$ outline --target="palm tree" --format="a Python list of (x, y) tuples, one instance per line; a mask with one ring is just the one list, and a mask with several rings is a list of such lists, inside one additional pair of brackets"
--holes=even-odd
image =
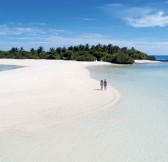
[(21, 47), (19, 51), (21, 52), (24, 51), (23, 47)]
[(102, 51), (101, 48), (102, 50), (102, 45), (101, 44), (97, 44), (95, 48), (97, 52), (101, 52)]
[(80, 51), (83, 51), (85, 48), (85, 46), (81, 44), (78, 46), (78, 47)]
[(88, 51), (90, 47), (89, 48), (89, 44), (86, 44), (85, 46), (85, 50)]
[(49, 52), (54, 54), (56, 52), (54, 48), (53, 47), (49, 49)]
[(60, 54), (61, 54), (62, 50), (61, 46), (60, 48), (59, 46), (56, 50), (57, 53)]
[(118, 52), (120, 49), (118, 46), (113, 46), (113, 52)]
[(12, 47), (10, 51), (8, 52), (13, 53), (15, 53), (19, 51), (20, 50), (16, 47)]
[(128, 47), (124, 47), (120, 49), (122, 50), (121, 51), (126, 54), (128, 49), (126, 48)]
[(113, 45), (111, 44), (110, 43), (107, 47), (108, 54), (109, 53), (113, 53)]
[(33, 55), (34, 54), (36, 53), (36, 50), (33, 48), (31, 48), (30, 51)]
[(37, 53), (40, 55), (44, 52), (44, 48), (41, 46), (37, 49)]

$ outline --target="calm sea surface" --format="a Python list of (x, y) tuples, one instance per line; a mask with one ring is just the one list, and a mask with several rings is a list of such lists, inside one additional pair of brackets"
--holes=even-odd
[(22, 66), (10, 65), (4, 65), (0, 64), (0, 71), (10, 70), (14, 69), (19, 68)]
[(166, 55), (157, 55), (155, 56), (156, 60), (168, 60), (168, 56)]
[(130, 65), (116, 66), (106, 66), (90, 67), (91, 75), (94, 78), (99, 80), (107, 78), (108, 84), (116, 88), (119, 92), (121, 96), (121, 100), (115, 105), (101, 114), (97, 120), (97, 122), (103, 121), (102, 128), (103, 132), (102, 137), (107, 142), (106, 151), (104, 151), (106, 156), (103, 160), (114, 162), (168, 162), (168, 62), (161, 62), (163, 63), (143, 64)]

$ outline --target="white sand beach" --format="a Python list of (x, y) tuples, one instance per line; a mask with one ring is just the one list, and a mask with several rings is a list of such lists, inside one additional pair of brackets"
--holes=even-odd
[[(43, 162), (70, 161), (64, 159), (75, 149), (73, 145), (76, 137), (71, 132), (70, 128), (72, 123), (78, 122), (78, 119), (89, 114), (102, 110), (116, 103), (120, 97), (118, 92), (113, 88), (108, 86), (107, 91), (101, 91), (99, 81), (95, 80), (90, 77), (89, 72), (86, 67), (90, 66), (107, 65), (110, 63), (98, 62), (87, 62), (65, 61), (37, 60), (25, 60), (1, 59), (0, 64), (25, 66), (22, 68), (0, 72), (0, 161), (25, 162)], [(82, 131), (79, 123), (75, 131), (77, 134)], [(77, 161), (80, 159), (70, 159), (73, 161)], [(78, 146), (80, 147), (80, 141)]]
[(146, 60), (135, 60), (135, 64), (139, 64), (150, 63), (156, 63), (161, 61)]

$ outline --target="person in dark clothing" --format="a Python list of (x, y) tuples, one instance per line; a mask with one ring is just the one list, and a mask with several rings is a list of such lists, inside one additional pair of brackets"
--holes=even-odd
[(103, 90), (103, 84), (104, 84), (102, 79), (100, 82), (101, 90)]
[(104, 83), (104, 90), (108, 89), (107, 88), (107, 82), (105, 78)]

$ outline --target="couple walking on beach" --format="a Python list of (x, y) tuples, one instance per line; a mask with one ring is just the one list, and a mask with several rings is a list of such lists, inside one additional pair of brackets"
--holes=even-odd
[(103, 86), (105, 91), (107, 87), (107, 82), (105, 78), (103, 82), (103, 80), (100, 81), (101, 90), (103, 90)]

